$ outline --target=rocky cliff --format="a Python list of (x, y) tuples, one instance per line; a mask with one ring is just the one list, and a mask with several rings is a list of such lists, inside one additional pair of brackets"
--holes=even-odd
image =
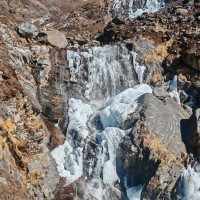
[(151, 200), (160, 199), (198, 199), (200, 187), (198, 183), (200, 171), (199, 167), (200, 149), (200, 108), (200, 2), (196, 0), (177, 1), (141, 0), (136, 1), (104, 0), (66, 0), (47, 0), (35, 1), (11, 0), (7, 1), (1, 0), (0, 5), (0, 92), (0, 195), (0, 199), (39, 199), (56, 199), (60, 200), (75, 199), (147, 199)]

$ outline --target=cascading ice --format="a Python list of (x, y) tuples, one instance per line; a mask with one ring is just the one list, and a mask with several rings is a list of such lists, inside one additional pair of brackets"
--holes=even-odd
[(143, 82), (143, 78), (145, 70), (146, 70), (146, 66), (142, 65), (141, 67), (139, 64), (136, 60), (137, 53), (132, 51), (130, 53), (132, 54), (133, 60), (133, 64), (135, 71), (137, 74), (139, 83), (141, 84)]
[(70, 135), (75, 134), (76, 139), (77, 141), (81, 141), (85, 139), (88, 135), (87, 121), (88, 121), (93, 112), (91, 106), (87, 104), (84, 104), (81, 100), (77, 100), (73, 98), (70, 98), (68, 102), (69, 109), (68, 110), (69, 123), (68, 125), (67, 134)]
[(144, 7), (142, 8), (138, 8), (135, 10), (133, 10), (133, 5), (139, 3), (139, 0), (115, 0), (112, 10), (118, 13), (120, 12), (125, 15), (128, 15), (129, 18), (134, 18), (143, 14), (144, 13), (152, 13), (156, 12), (160, 9), (161, 5), (161, 1), (157, 0), (147, 0)]
[(84, 75), (87, 76), (87, 80), (85, 82), (85, 87), (83, 90), (87, 99), (92, 100), (101, 98), (105, 97), (107, 98), (115, 95), (126, 89), (135, 85), (135, 74), (131, 60), (131, 55), (129, 51), (124, 44), (117, 45), (107, 45), (103, 47), (93, 47), (84, 52), (79, 52), (67, 51), (67, 57), (69, 62), (70, 74), (70, 80), (76, 83), (79, 75), (80, 75), (80, 71), (84, 71)]
[(80, 100), (78, 100), (71, 98), (68, 103), (69, 107), (68, 111), (69, 123), (67, 131), (67, 138), (64, 144), (60, 145), (51, 152), (58, 166), (57, 169), (61, 177), (67, 177), (68, 183), (69, 184), (77, 179), (82, 176), (83, 172), (83, 140), (88, 136), (88, 132), (87, 123), (89, 119), (90, 115), (92, 115), (93, 112), (89, 104), (85, 104)]
[(128, 115), (129, 114), (134, 112), (137, 106), (137, 98), (146, 93), (152, 93), (152, 89), (149, 85), (145, 84), (141, 84), (134, 87), (135, 88), (130, 88), (122, 92), (109, 100), (106, 107), (100, 113), (100, 118), (104, 129), (107, 127), (120, 127), (121, 123), (125, 120), (127, 119)]
[[(103, 159), (102, 159), (104, 164), (103, 165), (103, 182), (106, 184), (110, 185), (114, 185), (115, 182), (120, 180), (119, 179), (116, 170), (116, 152), (118, 148), (119, 144), (122, 140), (126, 133), (127, 132), (118, 128), (112, 127), (113, 128), (109, 127), (110, 128), (106, 128), (101, 134), (102, 140), (103, 140), (101, 144), (102, 144), (103, 148)], [(108, 157), (107, 155), (108, 152)]]

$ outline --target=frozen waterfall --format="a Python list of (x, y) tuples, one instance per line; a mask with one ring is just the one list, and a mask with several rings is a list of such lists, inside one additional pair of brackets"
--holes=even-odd
[(137, 72), (134, 69), (132, 61), (132, 55), (123, 43), (118, 45), (107, 45), (103, 47), (93, 47), (83, 52), (76, 52), (68, 50), (67, 53), (67, 58), (69, 63), (70, 73), (70, 81), (79, 83), (79, 81), (82, 77), (86, 77), (85, 80), (85, 86), (82, 90), (84, 91), (84, 96), (89, 100), (96, 100), (100, 98), (108, 98), (113, 96), (119, 93), (125, 89), (135, 86), (135, 77)]
[[(91, 197), (93, 190), (92, 184), (98, 184), (100, 188), (97, 190), (97, 194), (99, 194), (98, 199), (105, 199), (107, 188), (112, 188), (117, 191), (119, 190), (115, 188), (115, 184), (120, 182), (116, 168), (116, 152), (125, 135), (129, 133), (130, 130), (123, 130), (119, 128), (121, 121), (118, 119), (126, 119), (129, 112), (133, 112), (137, 105), (137, 100), (143, 93), (151, 93), (152, 91), (151, 87), (145, 84), (141, 84), (131, 88), (130, 88), (122, 92), (110, 99), (102, 111), (92, 109), (90, 105), (82, 102), (83, 101), (71, 98), (68, 102), (68, 115), (69, 121), (67, 131), (66, 140), (64, 144), (59, 146), (51, 152), (58, 165), (57, 169), (61, 177), (67, 177), (67, 185), (82, 177), (87, 178), (87, 193), (85, 199), (89, 193)], [(92, 137), (98, 137), (100, 141), (95, 144), (96, 153), (95, 157), (96, 161), (96, 165), (91, 165), (90, 169), (86, 169), (89, 175), (84, 171), (84, 155), (83, 150), (87, 152), (87, 148), (85, 148)], [(99, 113), (101, 117), (101, 122), (105, 130), (101, 131), (95, 130), (91, 128), (92, 126), (91, 116), (97, 113)], [(134, 188), (127, 190), (129, 195), (131, 191), (131, 199), (139, 194), (137, 189), (137, 195), (133, 195)], [(112, 114), (106, 115), (107, 112), (113, 110), (111, 109), (116, 108), (116, 114), (114, 111)], [(92, 163), (94, 158), (89, 158), (88, 162)]]
[(140, 7), (142, 8), (133, 9), (134, 4), (136, 4), (140, 5), (140, 1), (138, 0), (115, 0), (113, 7), (113, 11), (117, 12), (117, 13), (121, 12), (121, 13), (126, 15), (130, 18), (134, 18), (143, 14), (144, 13), (151, 13), (156, 12), (160, 9), (162, 1), (156, 0), (147, 0), (144, 6)]

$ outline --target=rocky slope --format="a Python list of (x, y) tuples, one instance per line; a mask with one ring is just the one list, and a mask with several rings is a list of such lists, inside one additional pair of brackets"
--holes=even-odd
[[(134, 1), (90, 0), (81, 1), (67, 0), (51, 0), (33, 1), (13, 0), (7, 1), (1, 0), (0, 5), (1, 14), (0, 19), (0, 56), (0, 135), (1, 139), (0, 152), (0, 199), (94, 199), (194, 199), (199, 196), (199, 185), (187, 177), (194, 177), (198, 180), (200, 171), (198, 163), (200, 155), (200, 142), (199, 138), (200, 126), (199, 108), (200, 104), (200, 51), (199, 47), (200, 39), (200, 4), (199, 0), (173, 1), (166, 1), (165, 5), (159, 1)], [(188, 183), (196, 187), (192, 193), (187, 187)], [(190, 170), (180, 171), (189, 165), (194, 166)], [(132, 91), (126, 89), (135, 87)]]

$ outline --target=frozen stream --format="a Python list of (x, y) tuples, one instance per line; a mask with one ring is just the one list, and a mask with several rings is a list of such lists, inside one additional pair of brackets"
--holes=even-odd
[[(120, 129), (120, 125), (127, 117), (130, 112), (134, 112), (137, 105), (137, 98), (146, 93), (151, 93), (152, 91), (151, 87), (145, 84), (141, 84), (131, 88), (127, 89), (109, 100), (106, 107), (100, 111), (93, 108), (88, 104), (84, 103), (80, 100), (70, 98), (68, 103), (69, 107), (68, 115), (69, 121), (67, 132), (67, 138), (64, 144), (58, 147), (51, 152), (58, 165), (57, 169), (61, 177), (66, 177), (69, 184), (75, 181), (83, 175), (88, 181), (88, 185), (91, 185), (94, 180), (100, 182), (102, 186), (114, 187), (116, 183), (120, 181), (116, 171), (116, 152), (121, 141), (128, 132), (129, 131)], [(95, 166), (92, 156), (89, 161), (91, 166), (88, 170), (88, 172), (84, 171), (84, 154), (83, 150), (87, 144), (91, 137), (97, 137), (99, 142), (96, 143), (96, 148), (100, 148), (99, 154), (95, 154), (97, 161)], [(97, 129), (93, 132), (89, 131), (92, 124), (91, 118), (99, 113), (103, 127), (103, 131), (98, 131)], [(128, 188), (130, 199), (135, 199), (134, 195), (129, 193), (134, 190)], [(106, 193), (102, 197), (97, 195), (95, 198), (104, 200)], [(103, 187), (98, 189), (103, 191)], [(92, 190), (87, 192), (92, 194)], [(88, 186), (87, 190), (89, 190)], [(96, 194), (102, 193), (100, 192)]]

